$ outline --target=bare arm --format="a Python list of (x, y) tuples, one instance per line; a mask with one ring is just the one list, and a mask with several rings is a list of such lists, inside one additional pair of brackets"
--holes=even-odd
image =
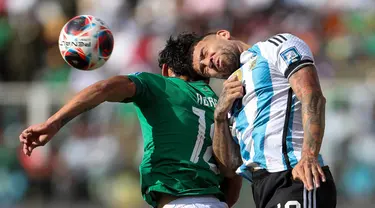
[(224, 180), (221, 185), (221, 189), (225, 196), (225, 199), (228, 206), (231, 207), (237, 202), (240, 194), (240, 191), (242, 187), (242, 177), (237, 175), (235, 177), (231, 178), (224, 178)]
[(81, 91), (76, 95), (56, 113), (47, 120), (47, 123), (51, 123), (55, 124), (59, 129), (71, 120), (80, 114), (85, 112), (93, 108), (106, 101), (113, 102), (120, 102), (127, 98), (131, 97), (135, 94), (136, 88), (135, 84), (129, 80), (126, 76), (116, 76), (106, 80), (100, 81), (88, 87)]
[(113, 102), (119, 102), (134, 95), (136, 91), (136, 87), (134, 83), (129, 80), (126, 76), (116, 76), (96, 83), (84, 89), (76, 95), (56, 113), (45, 122), (41, 124), (30, 126), (21, 133), (19, 137), (20, 141), (23, 145), (23, 151), (25, 154), (30, 156), (33, 150), (34, 149), (39, 146), (44, 146), (65, 124), (80, 114), (93, 108), (106, 101)]
[(213, 143), (213, 149), (214, 155), (216, 160), (219, 165), (219, 168), (222, 174), (227, 177), (231, 177), (235, 176), (235, 171), (241, 164), (241, 159), (239, 145), (235, 143), (231, 135), (227, 118), (222, 119), (215, 115), (215, 123)]
[(233, 177), (237, 168), (241, 163), (241, 159), (239, 147), (232, 138), (229, 127), (228, 119), (227, 117), (228, 113), (232, 107), (235, 100), (243, 96), (243, 89), (242, 84), (236, 76), (231, 78), (224, 82), (223, 86), (224, 86), (217, 105), (215, 111), (215, 126), (213, 142), (213, 152), (217, 162), (218, 162), (220, 170), (226, 177)]
[(302, 115), (304, 134), (304, 139), (302, 149), (302, 157), (300, 162), (300, 166), (304, 166), (305, 175), (299, 174), (299, 178), (306, 181), (307, 188), (312, 188), (312, 178), (313, 176), (317, 187), (319, 187), (319, 173), (323, 181), (325, 181), (324, 174), (318, 163), (318, 154), (319, 154), (323, 138), (325, 126), (325, 105), (326, 101), (322, 93), (316, 69), (312, 64), (299, 70), (290, 77), (289, 81), (294, 92), (301, 103), (302, 107)]

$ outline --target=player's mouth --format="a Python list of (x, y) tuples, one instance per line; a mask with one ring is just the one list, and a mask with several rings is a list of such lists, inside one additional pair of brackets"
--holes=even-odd
[(217, 58), (215, 62), (215, 67), (219, 72), (220, 67), (221, 69), (222, 64), (220, 58)]

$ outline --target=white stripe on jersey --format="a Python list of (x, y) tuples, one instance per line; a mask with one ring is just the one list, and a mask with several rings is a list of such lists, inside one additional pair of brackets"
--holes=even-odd
[[(285, 167), (283, 158), (282, 147), (282, 135), (284, 124), (280, 125), (280, 122), (268, 122), (266, 133), (267, 137), (265, 141), (264, 153), (266, 157), (267, 167), (269, 167), (269, 171), (273, 173), (273, 169), (280, 169), (282, 165), (284, 169)], [(289, 83), (285, 82), (285, 78), (278, 73), (274, 73), (272, 70), (272, 63), (267, 63), (269, 64), (273, 90), (273, 95), (271, 103), (270, 112), (270, 121), (283, 121), (284, 123), (285, 117), (286, 105), (288, 97), (287, 96), (289, 88)], [(266, 47), (259, 47), (261, 54), (267, 54)], [(276, 84), (280, 83), (279, 86)]]

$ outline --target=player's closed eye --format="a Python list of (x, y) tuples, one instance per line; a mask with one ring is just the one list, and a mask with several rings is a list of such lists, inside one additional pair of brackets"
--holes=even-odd
[(205, 70), (206, 72), (207, 64), (204, 63), (206, 62), (204, 62), (207, 56), (207, 50), (204, 48), (202, 48), (200, 52), (200, 60), (199, 64), (200, 64), (199, 68), (201, 73), (204, 74)]

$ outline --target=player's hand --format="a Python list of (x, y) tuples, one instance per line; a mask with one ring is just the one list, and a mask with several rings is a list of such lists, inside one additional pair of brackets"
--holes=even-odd
[(59, 129), (56, 125), (47, 123), (41, 123), (43, 124), (34, 125), (29, 127), (22, 132), (19, 137), (20, 141), (23, 146), (23, 153), (28, 156), (30, 156), (32, 152), (35, 148), (39, 146), (43, 146), (57, 133)]
[(237, 76), (232, 76), (234, 77), (231, 77), (223, 83), (223, 89), (220, 95), (215, 111), (215, 119), (226, 119), (228, 113), (231, 109), (235, 100), (243, 97), (243, 86), (241, 81), (239, 81)]
[(314, 189), (314, 185), (317, 189), (318, 188), (320, 187), (320, 183), (321, 181), (325, 182), (326, 180), (324, 173), (318, 162), (318, 158), (315, 156), (302, 155), (301, 159), (298, 163), (293, 169), (292, 171), (292, 175), (294, 180), (301, 180), (304, 184), (307, 190), (311, 190)]

